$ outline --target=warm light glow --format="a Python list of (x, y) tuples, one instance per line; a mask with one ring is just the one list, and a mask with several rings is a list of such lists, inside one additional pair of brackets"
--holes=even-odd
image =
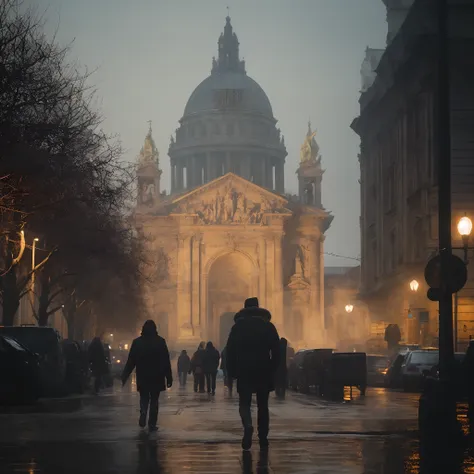
[(124, 349), (127, 350), (129, 349), (129, 344), (124, 344)]
[(348, 304), (345, 306), (345, 310), (347, 313), (351, 313), (353, 311), (354, 307), (352, 304)]
[(471, 233), (473, 225), (471, 219), (466, 216), (463, 216), (459, 221), (457, 225), (457, 229), (460, 235), (463, 236), (469, 236)]
[(110, 337), (113, 337), (113, 334), (111, 332)]
[(37, 242), (39, 241), (39, 238), (34, 238), (34, 241)]
[(419, 282), (415, 279), (410, 282), (410, 287), (411, 291), (416, 292), (419, 288)]

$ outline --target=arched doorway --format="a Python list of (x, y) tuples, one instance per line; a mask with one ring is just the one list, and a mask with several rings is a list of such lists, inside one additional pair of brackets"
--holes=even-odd
[(220, 315), (219, 326), (219, 344), (221, 351), (225, 347), (231, 329), (234, 324), (234, 320), (235, 312), (226, 312)]
[[(207, 333), (209, 339), (213, 341), (216, 346), (222, 349), (226, 342), (228, 334), (233, 323), (233, 316), (238, 310), (242, 308), (244, 300), (250, 296), (257, 294), (257, 289), (253, 288), (254, 272), (253, 264), (250, 259), (241, 253), (233, 251), (220, 257), (212, 264), (209, 272), (208, 285), (208, 300)], [(228, 315), (232, 314), (232, 318)]]

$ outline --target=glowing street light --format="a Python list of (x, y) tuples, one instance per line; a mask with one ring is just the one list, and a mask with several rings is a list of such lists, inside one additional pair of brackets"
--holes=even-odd
[(413, 279), (410, 283), (409, 285), (412, 292), (417, 292), (419, 288), (419, 282), (415, 279)]
[(355, 307), (351, 304), (347, 304), (345, 307), (345, 311), (348, 313), (352, 313), (352, 312), (354, 308)]
[(463, 238), (465, 237), (469, 237), (472, 231), (473, 224), (472, 223), (471, 219), (466, 216), (464, 216), (459, 220), (457, 225), (457, 229), (459, 233)]

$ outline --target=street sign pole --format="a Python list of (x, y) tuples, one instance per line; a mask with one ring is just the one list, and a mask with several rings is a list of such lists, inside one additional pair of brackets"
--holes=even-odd
[(447, 0), (438, 0), (438, 65), (437, 78), (438, 82), (437, 93), (438, 104), (437, 111), (437, 122), (438, 178), (439, 244), (441, 263), (441, 274), (439, 308), (439, 339), (440, 361), (440, 379), (449, 385), (452, 364), (454, 357), (452, 295), (450, 290), (452, 245), (451, 240), (451, 150), (450, 127), (449, 53), (448, 30), (448, 11)]

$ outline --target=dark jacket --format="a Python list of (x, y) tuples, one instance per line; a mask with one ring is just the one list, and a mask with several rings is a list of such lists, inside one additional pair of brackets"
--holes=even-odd
[(155, 334), (150, 335), (143, 335), (134, 340), (131, 347), (127, 363), (124, 369), (122, 377), (123, 383), (127, 380), (134, 368), (136, 368), (137, 391), (162, 391), (166, 390), (166, 382), (172, 385), (172, 374), (169, 353), (165, 339)]
[(211, 344), (207, 346), (204, 352), (203, 365), (204, 373), (216, 373), (219, 367), (220, 355), (218, 350)]
[(107, 371), (107, 366), (105, 353), (104, 346), (100, 338), (96, 336), (91, 342), (88, 349), (88, 357), (92, 372), (94, 376), (99, 376), (104, 375)]
[(204, 373), (204, 356), (205, 350), (203, 349), (198, 349), (194, 354), (191, 360), (191, 369), (194, 374), (199, 374)]
[(275, 373), (280, 361), (280, 341), (278, 333), (275, 327), (270, 321), (271, 316), (269, 312), (262, 308), (253, 307), (239, 311), (235, 318), (236, 323), (231, 330), (227, 345), (226, 364), (228, 376), (237, 379), (237, 390), (256, 392), (260, 390), (273, 391)]
[(178, 359), (177, 365), (178, 373), (186, 373), (190, 372), (191, 368), (191, 361), (187, 353), (181, 353), (181, 354)]

